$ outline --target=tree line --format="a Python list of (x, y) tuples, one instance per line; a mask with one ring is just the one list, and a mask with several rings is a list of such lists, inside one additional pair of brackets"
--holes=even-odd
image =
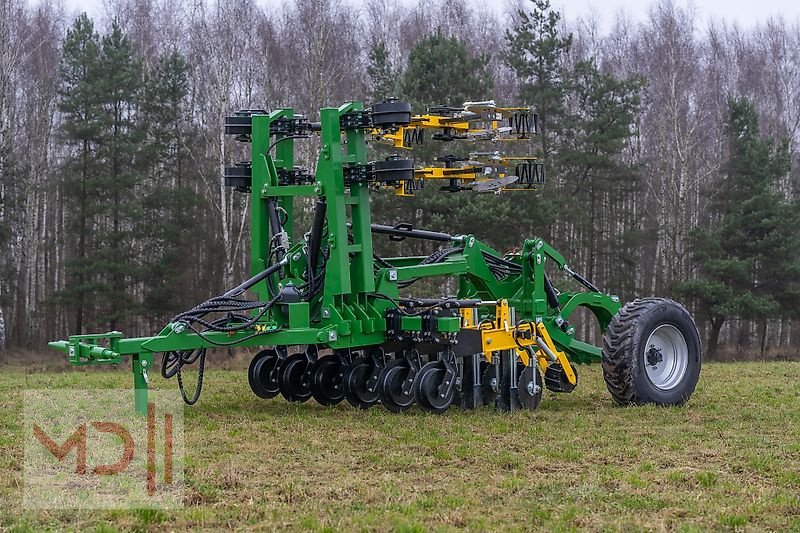
[[(797, 143), (800, 124), (800, 24), (772, 18), (746, 30), (721, 20), (700, 28), (692, 12), (664, 0), (653, 4), (648, 19), (638, 24), (620, 15), (606, 33), (591, 19), (567, 20), (545, 0), (522, 0), (500, 18), (479, 11), (467, 0), (441, 0), (403, 7), (387, 0), (367, 0), (357, 8), (337, 0), (296, 0), (275, 11), (250, 1), (110, 0), (102, 17), (69, 17), (53, 5), (0, 0), (0, 283), (0, 347), (39, 348), (50, 339), (71, 333), (120, 329), (129, 334), (151, 334), (177, 312), (222, 291), (248, 275), (248, 198), (223, 186), (222, 168), (245, 153), (223, 134), (222, 121), (235, 110), (292, 107), (313, 117), (319, 108), (353, 100), (374, 102), (396, 95), (423, 112), (426, 106), (492, 99), (500, 105), (532, 105), (538, 113), (541, 131), (534, 144), (502, 146), (513, 154), (534, 151), (546, 165), (547, 185), (539, 192), (495, 195), (453, 194), (428, 187), (411, 200), (377, 193), (373, 217), (383, 223), (407, 222), (435, 230), (472, 233), (505, 252), (534, 234), (550, 241), (568, 258), (571, 267), (624, 300), (655, 293), (682, 300), (695, 314), (709, 353), (790, 353), (798, 344), (800, 241)], [(414, 154), (421, 162), (469, 147), (428, 143)], [(301, 164), (314, 168), (314, 143), (298, 143)], [(429, 253), (424, 243), (403, 243), (402, 252)], [(583, 335), (597, 341), (597, 333), (586, 320)], [(571, 289), (569, 280), (555, 275), (555, 284)], [(423, 285), (419, 290), (442, 291), (450, 287)], [(380, 253), (397, 253), (380, 240)], [(374, 158), (392, 153), (376, 147)]]

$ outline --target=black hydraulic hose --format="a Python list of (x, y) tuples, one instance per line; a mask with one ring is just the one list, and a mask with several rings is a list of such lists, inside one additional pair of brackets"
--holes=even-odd
[[(283, 234), (283, 229), (278, 212), (276, 198), (272, 197), (267, 200), (268, 215), (271, 235), (273, 239), (277, 236)], [(281, 243), (278, 243), (276, 250), (276, 257), (279, 263), (282, 261), (286, 251)]]
[(279, 261), (258, 274), (245, 281), (236, 287), (230, 290), (223, 295), (224, 298), (231, 298), (236, 297), (244, 293), (248, 289), (281, 269), (284, 265), (284, 261)]
[(560, 305), (553, 284), (545, 272), (544, 277), (544, 286), (547, 297), (548, 303), (550, 307), (556, 310), (560, 310)]
[(310, 272), (311, 279), (315, 275), (319, 260), (322, 235), (326, 218), (327, 205), (325, 199), (321, 199), (316, 202), (315, 213), (309, 238), (309, 247), (311, 274)]
[(422, 230), (415, 230), (410, 225), (400, 224), (396, 226), (392, 226), (376, 224), (371, 224), (371, 230), (373, 233), (384, 234), (405, 238), (413, 238), (436, 241), (449, 242), (456, 240), (454, 236), (444, 233)]

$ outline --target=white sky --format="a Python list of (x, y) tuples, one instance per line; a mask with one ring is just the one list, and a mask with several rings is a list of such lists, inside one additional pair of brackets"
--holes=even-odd
[[(796, 22), (800, 17), (800, 1), (796, 0), (673, 0), (676, 5), (693, 7), (698, 17), (698, 27), (702, 29), (710, 19), (724, 19), (746, 28), (773, 17), (781, 16), (789, 22)], [(579, 17), (597, 17), (602, 31), (607, 30), (618, 12), (625, 11), (636, 21), (645, 20), (650, 8), (657, 0), (552, 0), (553, 6), (561, 11), (569, 22)], [(93, 16), (101, 15), (103, 0), (65, 0), (68, 12), (79, 11), (86, 11)], [(503, 13), (507, 0), (471, 0), (473, 4), (482, 8), (489, 6), (498, 14)], [(286, 0), (259, 0), (261, 4), (279, 6)], [(359, 5), (362, 0), (343, 0), (352, 5)], [(411, 6), (416, 0), (397, 0)]]

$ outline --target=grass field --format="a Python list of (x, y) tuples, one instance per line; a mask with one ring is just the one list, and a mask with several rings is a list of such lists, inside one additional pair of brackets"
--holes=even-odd
[[(155, 529), (212, 528), (421, 531), (466, 528), (477, 530), (569, 530), (573, 529), (674, 530), (800, 530), (800, 363), (731, 363), (704, 365), (698, 390), (685, 408), (619, 408), (610, 401), (599, 366), (582, 369), (580, 386), (571, 396), (547, 393), (538, 411), (502, 414), (486, 409), (470, 412), (452, 410), (440, 418), (415, 411), (395, 416), (378, 407), (363, 413), (344, 405), (326, 409), (313, 403), (292, 406), (281, 399), (259, 401), (249, 390), (244, 371), (209, 371), (201, 403), (186, 410), (186, 506), (180, 511), (129, 510), (80, 512), (68, 511), (31, 512), (21, 509), (21, 390), (25, 388), (66, 387), (128, 387), (129, 372), (30, 373), (0, 370), (0, 529)], [(156, 378), (159, 388), (176, 386)]]

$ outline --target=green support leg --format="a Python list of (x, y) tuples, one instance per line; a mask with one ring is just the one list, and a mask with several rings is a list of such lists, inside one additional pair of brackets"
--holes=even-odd
[(138, 414), (146, 416), (148, 407), (148, 386), (149, 380), (148, 373), (153, 365), (153, 354), (134, 354), (132, 357), (132, 368), (134, 380), (134, 391), (135, 409)]

